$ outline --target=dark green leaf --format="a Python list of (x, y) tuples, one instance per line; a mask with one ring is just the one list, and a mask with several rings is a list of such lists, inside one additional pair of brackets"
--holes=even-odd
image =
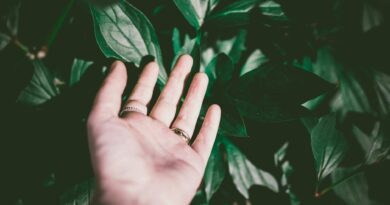
[(174, 0), (174, 2), (180, 11), (186, 19), (195, 29), (199, 29), (202, 25), (207, 11), (208, 7), (209, 0)]
[(12, 36), (17, 36), (19, 24), (19, 12), (21, 5), (20, 1), (19, 3), (14, 6), (10, 11), (10, 12), (7, 17), (6, 25), (9, 32)]
[(81, 60), (76, 58), (73, 62), (71, 70), (69, 85), (71, 86), (75, 84), (80, 81), (80, 80), (82, 76), (89, 67), (89, 66), (93, 64), (93, 62)]
[[(369, 189), (366, 176), (363, 172), (350, 178), (346, 181), (334, 187), (334, 191), (336, 195), (342, 199), (346, 204), (351, 205), (366, 205), (370, 204), (374, 205), (373, 201), (369, 198)], [(353, 172), (354, 172), (356, 168), (337, 168), (332, 174), (332, 182), (334, 183), (347, 177)]]
[(246, 50), (245, 44), (247, 35), (247, 31), (245, 30), (240, 30), (236, 37), (235, 38), (230, 50), (229, 53), (227, 53), (231, 59), (233, 63), (233, 64), (237, 64), (239, 61), (241, 57), (242, 52)]
[(92, 198), (94, 191), (95, 183), (94, 179), (89, 179), (79, 184), (77, 184), (70, 189), (61, 194), (60, 199), (60, 204), (63, 205), (76, 205), (74, 204), (81, 205), (88, 205), (92, 203)]
[(209, 63), (205, 69), (205, 73), (208, 75), (209, 79), (209, 89), (213, 88), (214, 84), (215, 83), (219, 85), (216, 85), (220, 87), (224, 87), (228, 84), (232, 77), (234, 69), (234, 67), (233, 63), (230, 58), (226, 54), (222, 53), (220, 54), (219, 54)]
[(59, 94), (59, 90), (54, 83), (55, 78), (45, 66), (42, 61), (38, 60), (32, 61), (34, 68), (34, 73), (32, 78), (30, 82), (26, 88), (22, 91), (18, 98), (19, 102), (29, 105), (38, 105), (43, 103), (55, 96)]
[(222, 100), (219, 104), (223, 110), (222, 113), (220, 125), (220, 132), (224, 134), (226, 136), (243, 137), (247, 137), (248, 136), (246, 128), (245, 123), (242, 117), (235, 106), (231, 103), (229, 99), (224, 99), (226, 100)]
[(103, 7), (90, 6), (94, 22), (96, 40), (102, 51), (107, 57), (113, 57), (128, 62), (132, 62), (139, 66), (141, 61), (144, 56), (151, 55), (155, 57), (160, 66), (159, 81), (163, 83), (167, 80), (167, 75), (162, 62), (162, 57), (157, 37), (154, 29), (151, 23), (143, 13), (124, 0), (117, 1), (117, 3)]
[(213, 195), (219, 188), (223, 181), (225, 177), (225, 166), (224, 162), (220, 148), (221, 148), (221, 142), (218, 138), (220, 137), (218, 137), (213, 147), (204, 175), (205, 191), (207, 200), (209, 201)]
[(329, 114), (321, 118), (318, 124), (314, 128), (311, 133), (311, 144), (316, 166), (318, 180), (320, 182), (334, 170), (339, 164), (343, 159), (347, 151), (348, 147), (347, 141), (341, 133), (337, 129), (336, 119), (336, 115), (334, 114)]
[(238, 26), (243, 25), (249, 23), (250, 17), (250, 12), (256, 5), (265, 0), (239, 0), (221, 9), (214, 12), (206, 19), (206, 23), (210, 26), (227, 27)]
[(237, 189), (244, 197), (248, 199), (249, 195), (248, 190), (253, 185), (257, 185), (264, 186), (275, 192), (279, 190), (277, 181), (272, 175), (267, 172), (262, 170), (255, 167), (237, 147), (224, 137), (223, 143), (226, 149), (229, 170), (230, 174)]
[(0, 51), (3, 49), (10, 43), (11, 39), (8, 35), (5, 34), (0, 32)]
[(302, 103), (319, 95), (331, 89), (333, 86), (312, 73), (307, 72), (293, 67), (277, 64), (266, 63), (259, 68), (246, 73), (229, 87), (229, 94), (234, 100), (242, 115), (263, 121), (282, 121), (294, 119), (307, 114), (307, 110), (301, 106)]

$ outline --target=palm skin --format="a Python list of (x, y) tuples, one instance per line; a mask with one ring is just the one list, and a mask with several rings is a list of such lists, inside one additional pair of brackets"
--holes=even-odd
[[(220, 115), (220, 110), (218, 106), (214, 105), (209, 108), (200, 132), (192, 147), (187, 144), (183, 139), (171, 131), (163, 119), (166, 114), (159, 118), (158, 108), (152, 110), (151, 117), (137, 112), (128, 112), (124, 118), (117, 115), (120, 107), (120, 94), (114, 101), (112, 96), (121, 92), (126, 80), (119, 82), (117, 78), (125, 73), (123, 68), (115, 68), (110, 74), (98, 95), (88, 121), (88, 128), (89, 144), (92, 162), (97, 183), (97, 190), (94, 200), (95, 204), (106, 204), (119, 205), (123, 204), (146, 205), (150, 204), (173, 205), (180, 205), (189, 204), (194, 195), (201, 181), (208, 157), (217, 132)], [(202, 80), (198, 80), (194, 87), (193, 91), (198, 91), (207, 87)], [(104, 88), (113, 83), (112, 79), (116, 80), (117, 86), (111, 85), (111, 88)], [(205, 78), (202, 74), (198, 79)], [(195, 108), (196, 115), (200, 114)]]

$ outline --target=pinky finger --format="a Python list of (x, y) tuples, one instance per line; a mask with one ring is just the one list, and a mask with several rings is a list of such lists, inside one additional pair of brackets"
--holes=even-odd
[(199, 154), (203, 161), (205, 167), (208, 160), (217, 134), (220, 120), (221, 116), (221, 110), (219, 106), (217, 105), (213, 105), (211, 106), (210, 106), (207, 112), (203, 123), (199, 133), (192, 146), (195, 151)]

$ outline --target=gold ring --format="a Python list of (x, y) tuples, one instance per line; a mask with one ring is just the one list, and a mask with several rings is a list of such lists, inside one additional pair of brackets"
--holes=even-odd
[(131, 100), (126, 103), (126, 104), (121, 110), (119, 114), (119, 116), (123, 117), (125, 113), (130, 112), (137, 112), (146, 115), (147, 113), (147, 107), (143, 104), (135, 100)]
[(179, 136), (188, 144), (190, 143), (191, 137), (183, 130), (179, 128), (171, 128), (171, 129), (175, 134)]

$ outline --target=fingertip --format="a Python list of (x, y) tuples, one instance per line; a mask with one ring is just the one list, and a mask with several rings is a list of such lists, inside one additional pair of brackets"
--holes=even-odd
[(180, 56), (177, 62), (177, 65), (176, 66), (182, 67), (187, 69), (190, 70), (193, 64), (193, 59), (190, 55), (186, 54), (184, 54)]

